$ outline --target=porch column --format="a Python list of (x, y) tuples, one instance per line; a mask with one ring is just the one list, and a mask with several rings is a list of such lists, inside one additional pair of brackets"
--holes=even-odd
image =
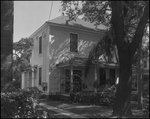
[(25, 87), (25, 74), (26, 73), (22, 72), (21, 85), (21, 89), (24, 89)]
[(34, 87), (34, 79), (35, 81), (34, 76), (34, 68), (32, 68), (32, 87)]
[(70, 87), (70, 92), (74, 91), (73, 90), (73, 67), (71, 66), (70, 68), (71, 74)]
[(29, 87), (29, 71), (27, 71), (27, 76), (26, 81), (27, 79), (27, 85), (25, 86)]
[[(97, 67), (95, 67), (95, 83), (98, 79), (98, 78), (97, 75), (98, 77), (97, 72)], [(97, 90), (98, 89), (94, 88), (94, 92), (97, 92)]]

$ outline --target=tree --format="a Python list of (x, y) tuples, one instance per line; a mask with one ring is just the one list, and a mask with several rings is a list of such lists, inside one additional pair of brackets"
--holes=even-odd
[(17, 42), (16, 41), (13, 45), (13, 78), (15, 79), (15, 83), (14, 84), (16, 88), (20, 88), (21, 78), (21, 72), (26, 68), (29, 66), (30, 66), (30, 57), (32, 52), (33, 40), (34, 39), (27, 38), (23, 38)]
[(13, 3), (14, 5), (13, 1), (1, 1), (1, 89), (3, 89), (7, 83), (8, 82), (12, 81), (12, 54), (13, 38), (13, 13), (14, 9), (13, 8)]
[[(105, 43), (106, 41), (107, 48), (106, 46), (105, 51), (109, 54), (111, 54), (111, 48), (114, 48), (108, 46), (116, 46), (118, 54), (119, 66), (119, 82), (116, 94), (116, 97), (115, 102), (113, 108), (113, 114), (112, 116), (122, 117), (124, 116), (129, 117), (133, 116), (131, 110), (131, 106), (130, 102), (131, 98), (132, 72), (132, 67), (134, 56), (141, 44), (142, 40), (143, 37), (147, 27), (149, 27), (149, 1), (84, 1), (80, 2), (76, 1), (63, 1), (62, 4), (62, 8), (63, 14), (65, 14), (70, 17), (69, 18), (68, 22), (77, 19), (80, 15), (83, 16), (83, 19), (95, 23), (96, 26), (102, 23), (108, 27), (108, 30), (106, 36), (102, 39)], [(99, 45), (101, 41), (95, 46), (94, 50), (96, 57), (94, 58), (98, 58), (102, 53), (103, 52), (99, 53), (102, 46), (103, 45)], [(89, 53), (89, 58), (93, 52)], [(91, 57), (89, 61), (93, 60), (92, 59)]]

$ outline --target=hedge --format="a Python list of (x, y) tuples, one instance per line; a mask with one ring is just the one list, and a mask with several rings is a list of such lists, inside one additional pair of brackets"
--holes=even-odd
[(36, 110), (36, 106), (38, 102), (39, 96), (40, 98), (41, 92), (35, 87), (31, 88), (29, 88), (22, 90), (18, 90), (14, 92), (2, 92), (1, 95), (1, 118), (22, 118), (33, 117), (37, 117)]

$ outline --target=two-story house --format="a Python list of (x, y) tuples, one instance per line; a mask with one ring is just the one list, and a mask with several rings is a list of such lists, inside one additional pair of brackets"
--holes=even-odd
[[(87, 77), (83, 74), (85, 73), (85, 68), (86, 60), (88, 56), (89, 52), (95, 43), (97, 43), (100, 39), (104, 37), (105, 33), (105, 26), (101, 25), (97, 26), (97, 27), (92, 23), (79, 19), (75, 21), (71, 21), (67, 23), (68, 17), (64, 16), (61, 16), (46, 22), (29, 37), (34, 39), (34, 44), (30, 61), (31, 66), (30, 70), (25, 70), (22, 74), (22, 88), (28, 87), (35, 86), (43, 91), (42, 84), (47, 85), (47, 87), (45, 91), (47, 94), (60, 92), (64, 92), (66, 93), (72, 91), (76, 92), (85, 91), (94, 91), (93, 85), (94, 81), (98, 81), (102, 84), (106, 84), (106, 79), (112, 78), (116, 78), (118, 73), (117, 65), (113, 63), (108, 65), (104, 63), (95, 64), (91, 65)], [(86, 82), (87, 88), (84, 89), (83, 86)]]

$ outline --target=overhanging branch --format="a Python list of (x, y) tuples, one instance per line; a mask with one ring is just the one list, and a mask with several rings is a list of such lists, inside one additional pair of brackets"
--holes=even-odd
[[(138, 25), (134, 36), (132, 41), (130, 45), (131, 51), (131, 56), (134, 56), (135, 52), (141, 43), (142, 42), (142, 38), (144, 34), (144, 32), (147, 22), (149, 18), (149, 4), (147, 4), (144, 10), (144, 13), (140, 20)], [(133, 60), (133, 57), (132, 58)]]

